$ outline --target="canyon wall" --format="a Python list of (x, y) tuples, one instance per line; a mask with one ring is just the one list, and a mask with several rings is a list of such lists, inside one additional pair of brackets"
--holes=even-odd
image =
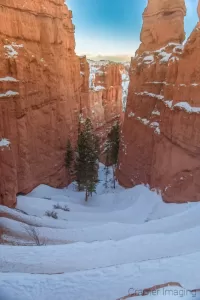
[(149, 184), (151, 188), (155, 188), (161, 191), (165, 202), (183, 202), (200, 200), (200, 125), (200, 102), (199, 98), (200, 88), (200, 77), (199, 72), (200, 60), (199, 56), (200, 38), (200, 23), (194, 30), (184, 46), (182, 44), (184, 37), (184, 16), (186, 12), (184, 0), (177, 1), (173, 0), (163, 1), (149, 0), (143, 16), (143, 25), (141, 35), (141, 44), (134, 59), (132, 57), (130, 72), (130, 82), (127, 107), (125, 117), (122, 134), (122, 140), (119, 159), (118, 178), (120, 183), (127, 187), (142, 183)]
[(93, 87), (89, 88), (91, 75), (89, 66), (85, 58), (79, 58), (75, 53), (74, 26), (72, 22), (72, 12), (68, 9), (63, 0), (40, 0), (26, 1), (2, 0), (0, 7), (0, 128), (0, 205), (15, 206), (17, 193), (27, 193), (40, 184), (47, 184), (54, 187), (66, 186), (68, 180), (64, 162), (67, 138), (71, 140), (72, 144), (76, 143), (79, 122), (81, 117), (91, 117), (97, 131), (105, 139), (106, 131), (121, 114), (121, 83), (119, 67), (115, 65), (102, 67), (102, 77), (96, 78), (100, 83), (95, 82)]
[(116, 122), (122, 123), (123, 117), (122, 105), (123, 99), (122, 77), (122, 72), (125, 71), (125, 67), (121, 64), (107, 61), (93, 61), (89, 60), (87, 61), (86, 57), (80, 57), (81, 67), (82, 84), (81, 103), (81, 118), (83, 122), (88, 117), (91, 119), (96, 133), (100, 139), (101, 150), (103, 153), (104, 147), (104, 143), (107, 137), (108, 133), (112, 127)]
[[(71, 20), (72, 14), (62, 0), (43, 0), (41, 5), (41, 0), (27, 1), (2, 0), (0, 8), (0, 54), (1, 58), (0, 63), (0, 151), (0, 203), (11, 206), (15, 204), (15, 196), (17, 192), (26, 193), (38, 184), (43, 183), (55, 186), (63, 186), (67, 181), (65, 168), (63, 163), (67, 137), (76, 138), (80, 100), (79, 89), (81, 82), (79, 58), (75, 55), (74, 26)], [(7, 141), (5, 146), (3, 141)]]

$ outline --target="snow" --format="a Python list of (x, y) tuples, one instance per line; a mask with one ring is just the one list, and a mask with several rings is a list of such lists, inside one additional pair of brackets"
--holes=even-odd
[(130, 68), (130, 64), (127, 63), (125, 64), (126, 68), (123, 68), (125, 69), (121, 71), (122, 85), (122, 101), (123, 111), (125, 111), (127, 102), (128, 92), (129, 84), (130, 82), (129, 73), (127, 69), (128, 68)]
[(137, 117), (136, 119), (138, 120), (145, 125), (148, 125), (150, 121), (145, 118)]
[(18, 80), (12, 77), (6, 76), (8, 77), (0, 78), (0, 82), (9, 82), (7, 81), (12, 82), (18, 82)]
[(159, 100), (163, 100), (164, 98), (164, 96), (163, 95), (153, 94), (155, 93), (150, 93), (146, 91), (142, 92), (135, 92), (136, 95), (143, 96), (147, 96), (159, 99)]
[(162, 57), (160, 61), (161, 63), (165, 63), (168, 62), (171, 56), (171, 53), (164, 52), (160, 52), (159, 55), (160, 56)]
[(11, 142), (7, 139), (4, 138), (0, 140), (0, 147), (9, 147), (10, 143)]
[(96, 75), (102, 75), (105, 73), (100, 69), (110, 63), (109, 61), (100, 61), (96, 62), (91, 60), (88, 60), (90, 72), (89, 79), (89, 88), (91, 89), (95, 89), (93, 90), (98, 91), (98, 89), (96, 89), (95, 85), (95, 81)]
[(168, 85), (168, 83), (164, 81), (162, 82), (155, 81), (153, 82), (146, 82), (149, 84), (161, 84)]
[[(18, 196), (17, 211), (0, 205), (0, 213), (4, 213), (0, 220), (0, 228), (6, 229), (3, 238), (12, 245), (0, 245), (0, 299), (5, 300), (63, 300), (67, 299), (74, 300), (115, 300), (126, 295), (131, 291), (144, 289), (152, 286), (169, 282), (178, 282), (185, 288), (175, 287), (170, 287), (171, 294), (166, 298), (177, 300), (184, 293), (181, 298), (192, 300), (191, 293), (187, 290), (199, 288), (200, 243), (198, 236), (200, 229), (200, 203), (167, 204), (162, 201), (161, 195), (145, 186), (141, 185), (126, 190), (117, 184), (116, 191), (112, 187), (112, 168), (109, 168), (108, 187), (105, 187), (104, 165), (100, 164), (99, 173), (99, 181), (96, 194), (86, 203), (84, 199), (84, 192), (77, 192), (73, 182), (68, 188), (56, 189), (42, 184), (26, 196)], [(40, 239), (45, 242), (46, 246), (33, 246), (26, 229), (27, 224), (35, 225)], [(47, 210), (53, 210), (56, 203), (62, 206), (67, 205), (70, 211), (56, 210), (59, 217), (55, 220), (44, 215)], [(150, 123), (146, 118), (137, 118), (156, 130), (160, 127), (158, 122)], [(166, 293), (169, 287), (156, 291), (158, 298), (166, 297)], [(156, 296), (151, 294), (147, 298)]]
[[(159, 135), (161, 133), (160, 128), (160, 126), (158, 122), (152, 122), (149, 120), (145, 118), (142, 118), (138, 116), (136, 116), (136, 114), (132, 112), (131, 111), (128, 115), (129, 118), (133, 117), (137, 120), (139, 121), (146, 126), (150, 126), (148, 127), (155, 129), (154, 132)], [(159, 115), (161, 114), (157, 111), (153, 111), (152, 114), (155, 115)]]
[(184, 110), (189, 113), (200, 113), (200, 107), (191, 107), (189, 103), (187, 102), (180, 102), (174, 105), (174, 109), (175, 108), (177, 107), (183, 110)]
[(0, 98), (9, 97), (11, 97), (19, 95), (19, 93), (14, 91), (8, 90), (10, 91), (5, 92), (7, 93), (0, 94)]
[(173, 100), (166, 100), (165, 103), (167, 107), (172, 108), (173, 104)]
[(158, 122), (152, 122), (150, 125), (151, 128), (155, 128), (155, 131), (153, 131), (157, 134), (160, 134), (160, 126)]
[[(147, 96), (155, 98), (162, 101), (164, 104), (172, 110), (176, 108), (183, 110), (188, 113), (195, 113), (199, 114), (200, 112), (200, 107), (193, 107), (187, 102), (179, 102), (174, 105), (173, 104), (173, 100), (165, 100), (163, 95), (154, 94), (147, 91), (142, 91), (144, 92), (135, 92), (135, 95), (142, 96)], [(153, 111), (152, 114), (161, 114), (157, 111)], [(185, 86), (184, 84), (180, 84), (180, 85)]]
[(94, 89), (94, 91), (100, 91), (105, 90), (105, 87), (101, 86), (96, 86), (92, 89)]
[(130, 112), (128, 116), (130, 119), (130, 117), (134, 117), (135, 115), (135, 113), (131, 112)]
[[(176, 54), (181, 52), (183, 50), (183, 46), (181, 44), (173, 43), (168, 43), (166, 46), (154, 51), (148, 52), (150, 51), (146, 51), (140, 56), (137, 55), (136, 58), (139, 66), (140, 65), (143, 63), (150, 66), (150, 65), (155, 64), (155, 59), (156, 57), (159, 58), (159, 63), (168, 63), (169, 60), (175, 60), (179, 58), (177, 56), (173, 56), (172, 58), (172, 52)], [(167, 49), (171, 51), (170, 52), (166, 52), (166, 49), (170, 47), (173, 47), (173, 49)]]
[(6, 56), (10, 58), (16, 58), (18, 55), (18, 51), (17, 53), (16, 49), (23, 48), (23, 44), (17, 44), (14, 42), (13, 42), (9, 45), (4, 45), (4, 49), (6, 50)]
[(154, 62), (154, 56), (152, 55), (147, 55), (149, 56), (145, 56), (143, 60), (144, 63), (149, 64), (153, 62)]
[(100, 68), (92, 65), (93, 64), (88, 65), (90, 66), (90, 70), (89, 83), (89, 87), (90, 89), (94, 88), (94, 83), (97, 71), (99, 71)]
[(152, 115), (155, 115), (160, 116), (160, 112), (156, 109), (155, 108), (152, 112)]
[(182, 44), (178, 45), (173, 49), (173, 52), (176, 52), (174, 53), (178, 52), (179, 52), (179, 53), (183, 51), (184, 47), (184, 45), (180, 45)]

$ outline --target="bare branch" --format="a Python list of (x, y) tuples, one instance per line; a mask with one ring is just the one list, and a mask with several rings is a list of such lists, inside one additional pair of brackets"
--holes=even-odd
[(43, 246), (46, 245), (46, 242), (44, 238), (42, 238), (41, 240), (40, 235), (38, 228), (35, 227), (30, 225), (25, 225), (24, 228), (31, 239), (32, 240), (34, 241), (35, 245), (39, 246)]

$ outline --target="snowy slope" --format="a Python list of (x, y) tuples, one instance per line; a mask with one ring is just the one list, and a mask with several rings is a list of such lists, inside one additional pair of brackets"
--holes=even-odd
[[(97, 194), (85, 204), (84, 199), (84, 192), (76, 193), (74, 184), (64, 189), (56, 189), (43, 185), (38, 187), (26, 196), (18, 196), (17, 210), (15, 210), (0, 206), (1, 219), (0, 217), (0, 227), (4, 232), (3, 238), (5, 244), (0, 246), (0, 300), (33, 300), (37, 299), (46, 300), (68, 300), (113, 300), (128, 294), (129, 289), (143, 289), (155, 285), (170, 282), (178, 282), (187, 289), (195, 289), (200, 287), (199, 279), (200, 243), (199, 235), (200, 229), (200, 203), (189, 203), (180, 205), (163, 203), (160, 195), (141, 185), (131, 189), (125, 190), (118, 185), (116, 191), (110, 187), (106, 189), (104, 185), (104, 174), (103, 165), (100, 165), (99, 174), (100, 182), (97, 189)], [(44, 246), (33, 246), (34, 242), (27, 230), (32, 224), (36, 228), (39, 239), (46, 242)], [(46, 216), (46, 211), (56, 211), (59, 219), (54, 219)], [(55, 210), (54, 205), (58, 204), (62, 207), (67, 206), (71, 211)], [(194, 299), (193, 295), (187, 294), (186, 300)], [(111, 173), (108, 180), (111, 186)]]

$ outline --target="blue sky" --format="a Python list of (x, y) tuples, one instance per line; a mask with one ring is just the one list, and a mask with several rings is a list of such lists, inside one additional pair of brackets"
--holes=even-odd
[[(138, 49), (140, 32), (142, 24), (142, 13), (148, 0), (66, 0), (67, 5), (73, 12), (73, 22), (76, 27), (76, 50), (78, 54), (86, 54), (90, 53), (94, 55), (101, 53), (102, 54), (114, 54), (112, 55), (128, 54), (133, 55), (137, 48)], [(187, 35), (190, 34), (197, 22), (197, 6), (198, 0), (186, 0), (187, 12), (187, 16), (185, 19), (185, 30)]]

